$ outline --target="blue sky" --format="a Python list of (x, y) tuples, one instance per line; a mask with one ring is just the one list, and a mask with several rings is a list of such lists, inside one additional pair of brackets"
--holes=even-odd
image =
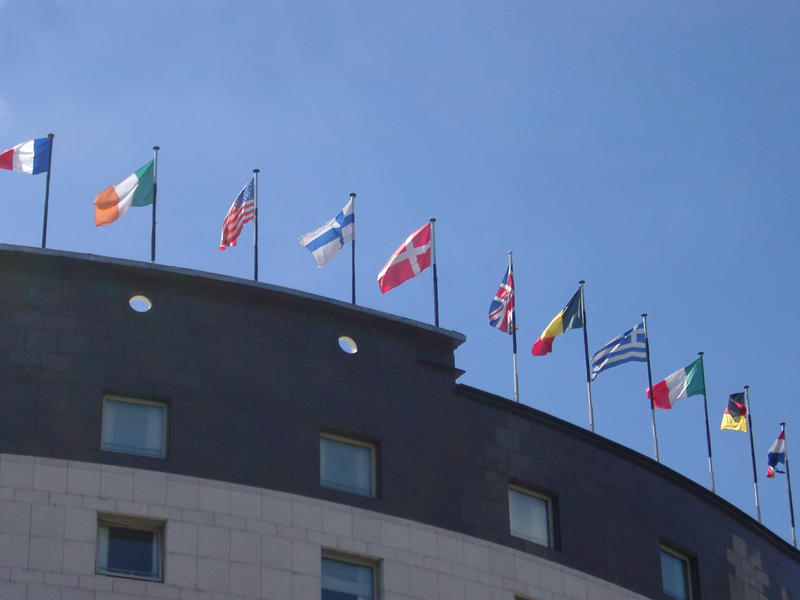
[[(180, 1), (87, 2), (0, 0), (0, 149), (55, 132), (48, 248), (149, 261), (151, 210), (137, 207), (108, 228), (94, 228), (92, 198), (151, 159), (153, 145), (160, 145), (157, 263), (252, 278), (252, 228), (247, 226), (236, 249), (217, 251), (222, 218), (254, 168), (260, 168), (260, 281), (349, 301), (349, 251), (320, 270), (296, 239), (336, 215), (356, 191), (358, 301), (364, 306), (432, 324), (430, 271), (381, 296), (374, 278), (406, 235), (436, 217), (441, 325), (468, 336), (456, 356), (463, 383), (512, 397), (510, 338), (488, 327), (487, 310), (513, 249), (517, 287), (521, 402), (581, 426), (588, 426), (581, 331), (557, 338), (551, 356), (533, 358), (530, 345), (585, 278), (591, 352), (648, 313), (654, 382), (705, 354), (717, 492), (750, 515), (755, 515), (748, 436), (718, 429), (728, 395), (750, 384), (763, 523), (790, 541), (786, 480), (765, 480), (767, 449), (786, 420), (790, 458), (800, 453), (800, 409), (793, 392), (800, 330), (793, 301), (800, 293), (797, 240), (800, 138), (800, 7), (795, 3), (691, 2), (268, 2)], [(646, 369), (639, 363), (602, 373), (593, 386), (596, 432), (652, 457)], [(703, 485), (708, 484), (702, 398), (696, 397), (656, 414), (662, 463)], [(0, 176), (0, 241), (39, 247), (45, 177), (2, 172)]]

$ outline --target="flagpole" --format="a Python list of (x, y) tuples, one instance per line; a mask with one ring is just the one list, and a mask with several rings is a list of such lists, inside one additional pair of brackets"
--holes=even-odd
[(353, 235), (351, 251), (351, 276), (352, 298), (352, 304), (356, 305), (356, 291), (355, 268), (355, 243), (356, 239), (355, 232), (355, 203), (356, 193), (350, 193), (350, 199), (352, 203), (353, 227)]
[(258, 203), (257, 199), (258, 181), (258, 174), (261, 170), (257, 169), (253, 169), (254, 193), (254, 281), (258, 281)]
[(159, 146), (153, 146), (154, 156), (153, 187), (153, 201), (152, 218), (151, 241), (151, 262), (155, 263), (156, 249), (156, 210), (157, 188), (157, 161)]
[(431, 253), (433, 272), (434, 311), (435, 315), (435, 326), (439, 327), (438, 281), (435, 246), (435, 225), (436, 219), (431, 217), (430, 221), (431, 228)]
[[(518, 375), (517, 352), (516, 316), (516, 298), (515, 281), (514, 286), (510, 286), (511, 300), (514, 306), (511, 310), (511, 319), (512, 347), (513, 365), (514, 387), (514, 400), (518, 403), (520, 402), (519, 395)], [(513, 282), (513, 264), (512, 251), (508, 251), (509, 265), (509, 278)]]
[(702, 374), (703, 374), (703, 388), (705, 419), (706, 436), (707, 440), (708, 462), (710, 477), (711, 488), (712, 493), (715, 493), (715, 483), (712, 458), (712, 450), (710, 433), (707, 396), (704, 368), (704, 359), (703, 361), (704, 352), (698, 352)]
[(793, 547), (797, 548), (797, 542), (793, 504), (789, 467), (788, 446), (788, 442), (786, 441), (785, 428), (786, 422), (781, 422), (781, 430), (784, 436), (785, 464), (787, 479), (788, 496), (789, 500), (791, 526)]
[(579, 280), (580, 291), (581, 313), (581, 317), (583, 325), (583, 333), (585, 353), (586, 376), (589, 417), (589, 430), (594, 433), (594, 421), (592, 400), (591, 387), (591, 378), (590, 363), (588, 347), (588, 339), (585, 304), (584, 290), (585, 280)]
[(655, 416), (651, 367), (649, 341), (649, 336), (647, 330), (647, 314), (643, 312), (642, 316), (645, 338), (646, 355), (647, 365), (650, 402), (652, 426), (655, 460), (660, 463)]
[(749, 400), (749, 385), (744, 385), (744, 391), (745, 403), (748, 423), (748, 427), (750, 443), (754, 488), (755, 503), (758, 522), (762, 523), (758, 489), (756, 462), (754, 448), (753, 431), (752, 418)]
[(54, 134), (49, 132), (48, 136), (50, 140), (49, 156), (48, 161), (48, 169), (46, 179), (46, 188), (44, 204), (43, 224), (42, 243), (42, 248), (46, 248), (46, 238), (48, 214), (49, 199), (50, 181), (52, 162), (52, 149)]

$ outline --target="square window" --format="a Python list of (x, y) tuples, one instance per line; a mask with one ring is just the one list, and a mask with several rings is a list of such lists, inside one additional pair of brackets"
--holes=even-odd
[(691, 562), (689, 557), (679, 552), (665, 546), (661, 546), (661, 561), (662, 583), (663, 590), (665, 594), (678, 600), (691, 600), (692, 596), (692, 579), (691, 575), (692, 567)]
[(163, 522), (112, 515), (101, 515), (98, 520), (97, 572), (102, 574), (162, 581), (162, 556)]
[(323, 487), (331, 488), (370, 497), (375, 496), (375, 447), (367, 443), (329, 434), (320, 434), (320, 482)]
[(519, 537), (544, 546), (552, 547), (552, 502), (550, 497), (514, 486), (509, 486), (508, 491), (510, 531), (513, 536)]
[(356, 559), (340, 560), (323, 556), (322, 561), (321, 594), (321, 600), (377, 600), (375, 565), (369, 562)]
[(166, 456), (166, 404), (158, 402), (105, 395), (103, 403), (102, 446), (103, 450), (162, 458)]

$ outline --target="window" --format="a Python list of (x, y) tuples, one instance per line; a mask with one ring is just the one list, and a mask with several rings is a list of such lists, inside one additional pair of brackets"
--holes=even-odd
[(378, 596), (376, 589), (375, 564), (361, 559), (354, 559), (340, 560), (323, 556), (322, 560), (321, 595), (321, 600), (377, 600)]
[(166, 407), (164, 403), (105, 395), (103, 407), (102, 450), (142, 455), (161, 458), (166, 456)]
[(661, 546), (661, 561), (662, 583), (663, 590), (665, 594), (678, 600), (691, 600), (692, 596), (692, 579), (691, 575), (692, 567), (692, 562), (688, 556), (665, 546)]
[(146, 519), (134, 518), (115, 515), (101, 515), (98, 520), (97, 572), (108, 575), (134, 577), (162, 581), (162, 554), (163, 522)]
[(544, 495), (535, 493), (515, 486), (509, 486), (508, 492), (509, 504), (510, 531), (513, 536), (519, 537), (544, 546), (552, 547), (552, 502), (550, 498)]
[(329, 434), (320, 434), (320, 481), (322, 486), (370, 497), (375, 496), (375, 447), (367, 443)]

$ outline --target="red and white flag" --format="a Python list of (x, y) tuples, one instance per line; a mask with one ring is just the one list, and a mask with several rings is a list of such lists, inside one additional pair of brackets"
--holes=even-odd
[(432, 245), (431, 241), (432, 231), (431, 223), (427, 223), (408, 237), (392, 255), (389, 260), (379, 273), (377, 280), (382, 293), (386, 292), (418, 274), (423, 270), (431, 265), (432, 251)]

